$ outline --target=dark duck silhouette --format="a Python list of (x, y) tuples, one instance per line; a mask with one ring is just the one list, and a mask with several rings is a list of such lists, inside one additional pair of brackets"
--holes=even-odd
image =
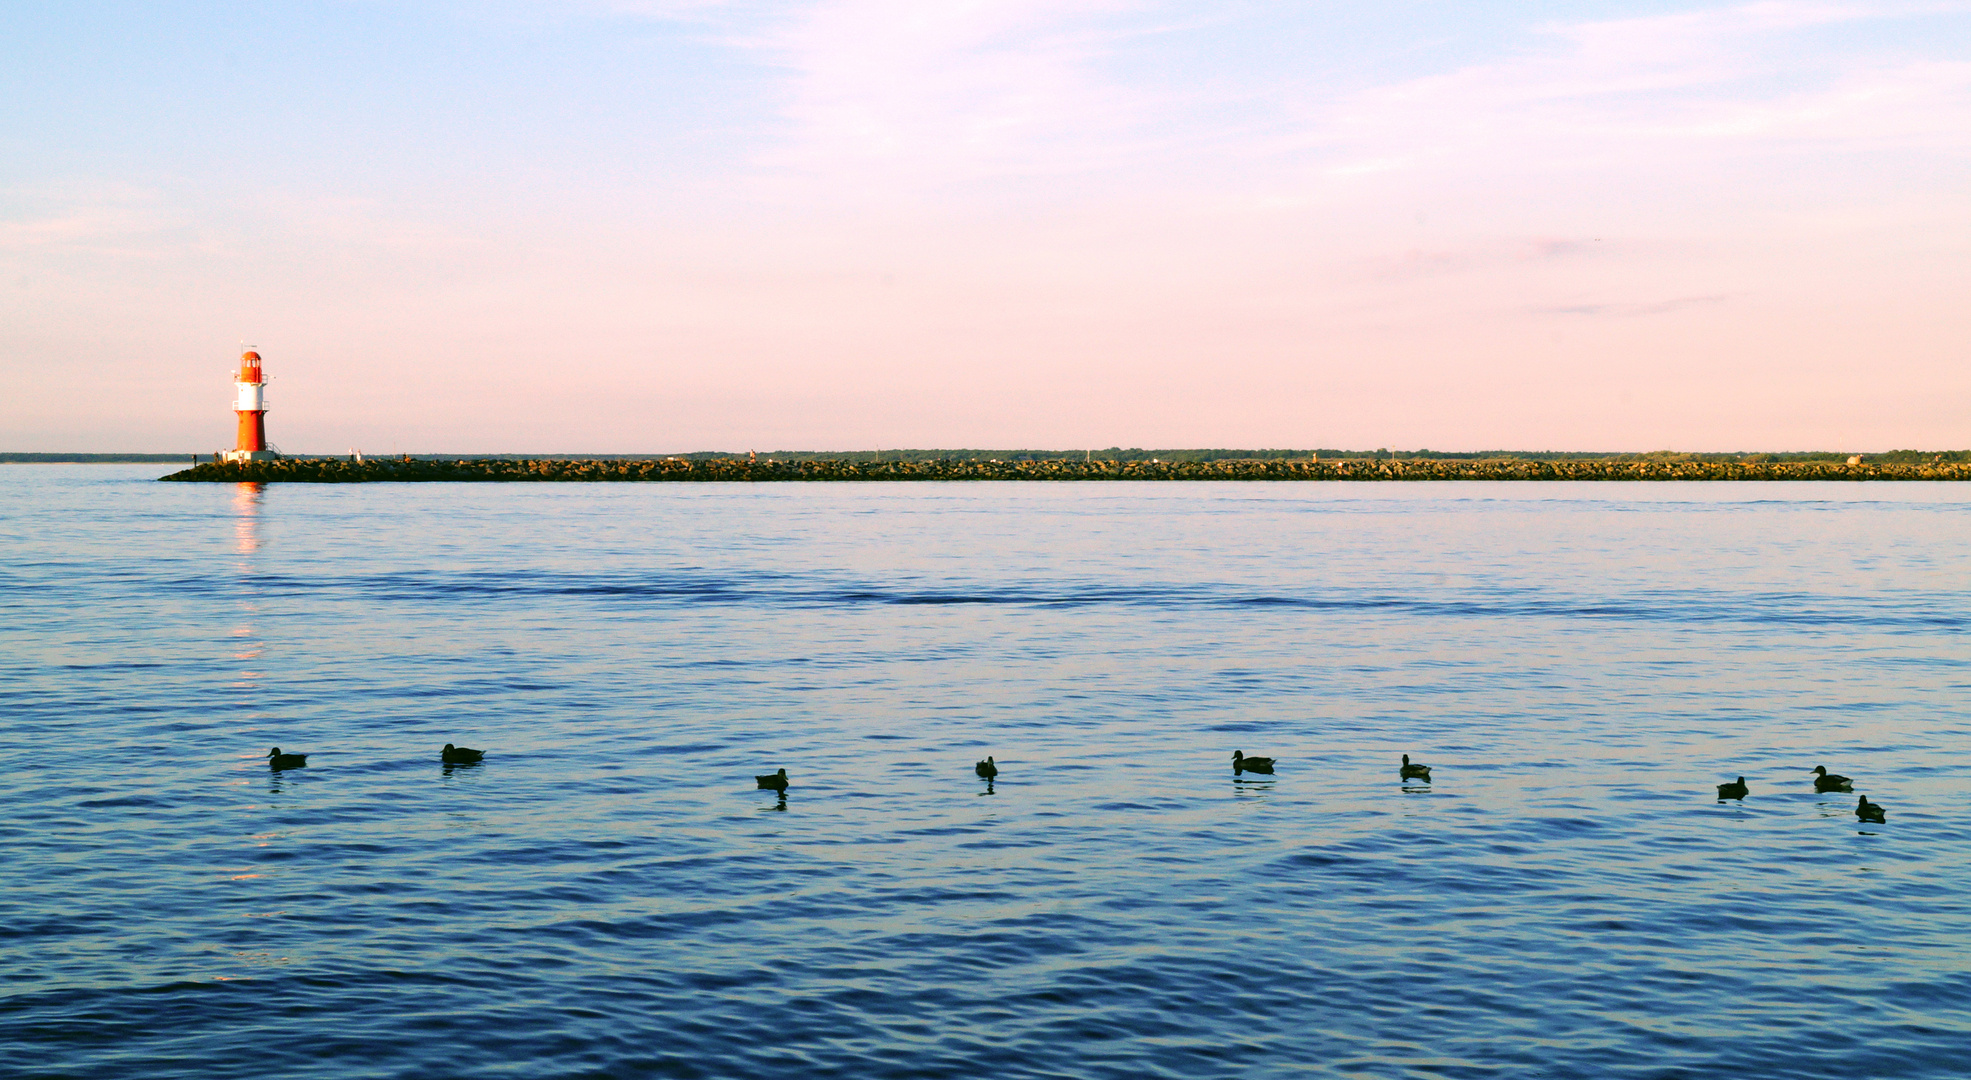
[(1718, 800), (1729, 799), (1742, 800), (1748, 795), (1748, 788), (1742, 775), (1733, 782), (1717, 785)]
[(1846, 792), (1852, 790), (1852, 778), (1836, 774), (1828, 773), (1823, 766), (1816, 766), (1813, 771), (1816, 775), (1815, 788), (1817, 792)]
[(975, 773), (981, 778), (992, 780), (999, 773), (992, 755), (987, 758), (975, 764)]
[(1274, 759), (1269, 757), (1249, 757), (1244, 755), (1242, 751), (1235, 751), (1233, 757), (1233, 763), (1235, 774), (1245, 771), (1267, 774), (1272, 774), (1274, 770)]
[(1857, 817), (1863, 821), (1877, 823), (1886, 823), (1886, 812), (1880, 804), (1872, 803), (1871, 804), (1864, 795), (1859, 797), (1859, 801), (1855, 811)]
[(1404, 780), (1419, 779), (1427, 783), (1431, 782), (1430, 766), (1418, 764), (1412, 764), (1408, 755), (1404, 753), (1399, 777)]
[(759, 789), (775, 790), (784, 794), (788, 786), (788, 779), (786, 770), (782, 767), (775, 774), (765, 775), (756, 775), (755, 779)]
[(440, 753), (443, 762), (449, 764), (469, 764), (482, 762), (485, 753), (481, 750), (459, 747), (447, 742)]
[(267, 759), (271, 768), (277, 770), (305, 767), (307, 754), (283, 753), (277, 745), (268, 752)]

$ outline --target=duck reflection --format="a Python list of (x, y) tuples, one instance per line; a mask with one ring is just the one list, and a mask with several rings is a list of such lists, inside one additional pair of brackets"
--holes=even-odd
[(760, 808), (760, 812), (783, 812), (787, 810), (788, 804), (788, 795), (783, 791), (778, 793), (774, 805)]
[(985, 786), (985, 790), (979, 793), (980, 797), (996, 794), (994, 784), (994, 780), (988, 779)]

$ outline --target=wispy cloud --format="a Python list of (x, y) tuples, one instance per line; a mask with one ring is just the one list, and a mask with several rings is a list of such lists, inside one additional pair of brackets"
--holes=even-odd
[(76, 183), (64, 185), (32, 184), (0, 189), (0, 252), (20, 253), (65, 251), (116, 252), (148, 252), (155, 237), (185, 224), (185, 214), (159, 191), (125, 184)]
[(1532, 308), (1533, 313), (1540, 315), (1622, 317), (1636, 317), (1665, 314), (1692, 307), (1712, 306), (1724, 303), (1729, 299), (1724, 293), (1696, 296), (1685, 296), (1647, 302), (1607, 303), (1585, 303)]
[(1800, 34), (1833, 26), (1894, 19), (1910, 14), (1908, 7), (1774, 2), (1667, 15), (1546, 26), (1537, 31), (1532, 46), (1500, 60), (1360, 92), (1330, 108), (1310, 111), (1308, 139), (1347, 147), (1329, 167), (1336, 175), (1492, 159), (1544, 166), (1653, 157), (1678, 144), (1689, 150), (1850, 142), (1878, 145), (1892, 141), (1971, 149), (1971, 64), (1839, 53), (1801, 44)]
[(1126, 62), (1203, 32), (1265, 34), (1265, 12), (1247, 9), (1207, 19), (1154, 0), (981, 0), (939, 4), (892, 0), (767, 3), (724, 0), (571, 0), (585, 12), (705, 25), (719, 41), (780, 73), (778, 126), (760, 131), (754, 162), (765, 176), (882, 193), (1017, 177), (1088, 177), (1128, 170), (1134, 183), (1183, 189), (1204, 173), (1232, 172), (1251, 184), (1314, 172), (1343, 181), (1496, 163), (1518, 168), (1608, 164), (1663, 155), (1809, 146), (1901, 144), (1971, 154), (1971, 63), (1829, 40), (1827, 34), (1970, 11), (1965, 3), (1879, 3), (1771, 0), (1655, 15), (1531, 24), (1496, 57), (1421, 77), (1341, 88), (1327, 69), (1239, 71)]
[(927, 4), (896, 0), (830, 0), (770, 34), (758, 44), (791, 74), (784, 114), (792, 129), (790, 138), (763, 158), (769, 167), (882, 181), (885, 186), (984, 174), (1073, 172), (1101, 164), (1140, 132), (1159, 95), (1152, 89), (1122, 85), (1100, 74), (1101, 62), (1119, 42), (1143, 31), (1128, 21), (1136, 6), (1114, 0), (1013, 0), (996, 3)]

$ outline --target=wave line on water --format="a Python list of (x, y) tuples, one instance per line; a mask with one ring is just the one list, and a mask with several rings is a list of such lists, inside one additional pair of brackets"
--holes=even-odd
[(875, 606), (1005, 606), (1062, 609), (1115, 607), (1187, 610), (1284, 608), (1331, 612), (1385, 613), (1440, 618), (1542, 618), (1674, 623), (1820, 626), (1962, 632), (1971, 622), (1964, 614), (1913, 607), (1902, 598), (1792, 592), (1664, 591), (1620, 597), (1548, 597), (1533, 589), (1466, 589), (1458, 595), (1436, 597), (1329, 588), (1300, 594), (1251, 592), (1238, 585), (1160, 583), (1129, 586), (1063, 587), (1052, 582), (933, 588), (863, 582), (813, 583), (813, 579), (760, 573), (705, 573), (694, 568), (635, 575), (488, 571), (454, 575), (410, 574), (297, 576), (278, 574), (172, 578), (169, 589), (190, 592), (251, 590), (265, 596), (339, 594), (380, 599), (458, 601), (515, 597), (560, 597), (799, 608)]

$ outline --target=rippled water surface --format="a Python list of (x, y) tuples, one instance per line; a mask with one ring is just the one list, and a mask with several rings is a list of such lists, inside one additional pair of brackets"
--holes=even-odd
[[(1699, 1077), (1962, 1077), (1971, 1040), (1971, 647), (1971, 487), (1944, 485), (1427, 484), (411, 485), (233, 487), (151, 483), (158, 466), (0, 466), (0, 1073), (30, 1077)], [(1859, 824), (1852, 795), (1814, 793), (1814, 764), (1854, 777), (1888, 822)], [(1279, 758), (1275, 776), (1233, 775), (1233, 750)], [(442, 766), (443, 742), (485, 748), (483, 765)], [(1404, 752), (1436, 767), (1430, 785), (1398, 782)], [(309, 755), (305, 769), (269, 771), (271, 745)], [(784, 802), (752, 779), (783, 766), (792, 779)], [(1751, 797), (1720, 804), (1713, 787), (1743, 773)], [(971, 766), (990, 753), (1003, 771), (989, 790)]]

